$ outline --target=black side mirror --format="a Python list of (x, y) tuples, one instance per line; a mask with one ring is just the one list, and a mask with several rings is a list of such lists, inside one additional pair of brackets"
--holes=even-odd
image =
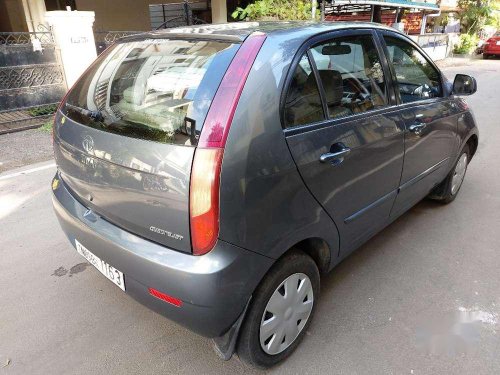
[(468, 75), (462, 74), (456, 74), (453, 84), (453, 94), (463, 96), (470, 95), (474, 94), (477, 90), (477, 84), (476, 79)]

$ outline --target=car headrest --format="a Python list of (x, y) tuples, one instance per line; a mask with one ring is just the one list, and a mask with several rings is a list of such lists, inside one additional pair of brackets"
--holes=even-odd
[[(343, 81), (340, 72), (333, 70), (318, 70), (319, 75), (325, 92), (327, 104), (330, 106), (333, 105), (340, 105), (343, 94)], [(306, 83), (306, 87), (315, 84), (314, 75), (311, 73)]]

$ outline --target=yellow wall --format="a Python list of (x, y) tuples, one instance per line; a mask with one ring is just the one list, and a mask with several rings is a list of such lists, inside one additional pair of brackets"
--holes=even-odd
[(111, 31), (149, 31), (151, 28), (149, 17), (149, 4), (156, 4), (181, 2), (183, 0), (90, 0), (76, 0), (76, 4), (77, 10), (84, 11), (95, 11), (95, 17), (94, 30)]

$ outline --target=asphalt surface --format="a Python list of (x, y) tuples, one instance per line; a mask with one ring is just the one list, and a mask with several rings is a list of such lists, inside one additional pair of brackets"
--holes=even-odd
[(52, 141), (52, 137), (50, 132), (45, 132), (38, 128), (0, 135), (0, 173), (16, 168), (43, 161), (47, 161), (53, 158)]
[[(424, 200), (353, 254), (322, 280), (322, 290), (314, 320), (301, 346), (287, 361), (268, 372), (280, 374), (301, 373), (322, 374), (499, 374), (500, 370), (500, 177), (499, 169), (500, 129), (499, 116), (500, 60), (478, 61), (468, 66), (447, 68), (445, 72), (451, 77), (458, 72), (472, 74), (478, 79), (479, 92), (468, 100), (475, 113), (480, 129), (480, 143), (478, 152), (470, 165), (459, 196), (452, 204), (444, 206)], [(132, 300), (85, 262), (72, 248), (60, 229), (51, 207), (50, 181), (55, 169), (51, 164), (37, 164), (37, 170), (15, 175), (20, 170), (12, 170), (0, 175), (0, 374), (82, 374), (95, 373), (118, 374), (163, 374), (167, 373), (216, 374), (254, 373), (235, 358), (228, 362), (221, 362), (212, 351), (209, 340), (198, 336), (154, 313)]]

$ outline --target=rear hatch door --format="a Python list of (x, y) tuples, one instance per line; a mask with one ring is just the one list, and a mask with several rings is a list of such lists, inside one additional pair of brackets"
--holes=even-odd
[(62, 179), (75, 197), (89, 209), (89, 220), (95, 214), (137, 235), (184, 252), (191, 252), (189, 224), (189, 192), (191, 168), (198, 135), (218, 86), (239, 45), (235, 40), (174, 39), (142, 39), (120, 43), (105, 52), (79, 80), (70, 92), (56, 115), (54, 145), (56, 160)]

